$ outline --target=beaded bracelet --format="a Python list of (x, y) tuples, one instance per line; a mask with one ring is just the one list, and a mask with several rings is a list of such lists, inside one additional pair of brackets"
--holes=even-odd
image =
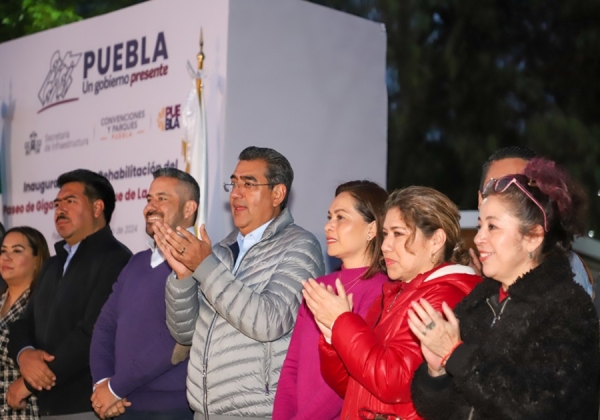
[(445, 368), (447, 362), (449, 358), (453, 353), (463, 342), (461, 339), (460, 341), (456, 343), (448, 353), (441, 359), (440, 366)]

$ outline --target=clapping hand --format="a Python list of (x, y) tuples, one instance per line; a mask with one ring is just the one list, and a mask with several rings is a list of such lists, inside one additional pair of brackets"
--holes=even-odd
[(347, 312), (351, 312), (353, 307), (352, 294), (347, 295), (344, 287), (338, 278), (335, 283), (337, 291), (337, 296), (334, 292), (331, 286), (326, 287), (322, 284), (317, 283), (313, 278), (307, 281), (303, 281), (304, 290), (302, 292), (308, 307), (313, 314), (317, 323), (321, 323), (325, 327), (330, 329), (337, 317), (343, 313)]
[(408, 312), (408, 325), (415, 336), (420, 340), (424, 356), (428, 364), (430, 374), (435, 377), (446, 372), (441, 365), (441, 359), (449, 354), (461, 340), (460, 335), (459, 323), (451, 308), (444, 302), (442, 306), (443, 315), (437, 311), (425, 299), (421, 299), (412, 303), (412, 308)]
[(191, 233), (180, 227), (173, 229), (168, 225), (160, 221), (156, 221), (153, 225), (154, 237), (155, 242), (163, 254), (169, 265), (174, 271), (179, 279), (187, 277), (191, 275), (205, 258), (212, 253), (211, 241), (203, 224), (200, 230), (201, 239), (199, 239)]

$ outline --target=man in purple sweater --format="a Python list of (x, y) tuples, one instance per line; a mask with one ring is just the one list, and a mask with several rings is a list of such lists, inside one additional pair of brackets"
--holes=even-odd
[[(166, 326), (165, 287), (166, 279), (172, 270), (153, 241), (150, 241), (151, 249), (135, 254), (120, 274), (112, 293), (103, 308), (94, 327), (90, 355), (90, 363), (95, 389), (92, 399), (94, 409), (102, 419), (119, 415), (121, 419), (165, 420), (185, 420), (194, 418), (186, 398), (186, 375), (189, 347), (182, 346), (173, 339)], [(153, 173), (154, 179), (150, 187), (144, 212), (147, 234), (153, 236), (152, 225), (158, 220), (174, 228), (178, 227), (192, 229), (196, 219), (200, 192), (198, 184), (190, 175), (174, 168), (162, 168)]]

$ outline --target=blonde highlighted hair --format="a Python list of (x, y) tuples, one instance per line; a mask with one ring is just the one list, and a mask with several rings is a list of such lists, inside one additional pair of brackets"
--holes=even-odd
[(470, 262), (469, 255), (461, 238), (460, 219), (460, 213), (457, 207), (447, 196), (432, 188), (420, 186), (411, 186), (391, 192), (386, 202), (386, 212), (394, 208), (400, 211), (402, 218), (412, 233), (406, 242), (406, 246), (411, 245), (414, 239), (418, 228), (428, 240), (439, 228), (445, 232), (446, 240), (443, 249), (442, 257), (435, 263), (449, 262), (466, 265)]

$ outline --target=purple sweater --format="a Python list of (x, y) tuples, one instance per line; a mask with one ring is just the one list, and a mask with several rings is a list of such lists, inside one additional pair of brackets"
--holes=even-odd
[[(321, 334), (310, 311), (304, 302), (300, 308), (287, 355), (283, 365), (275, 397), (274, 405), (273, 420), (326, 420), (339, 419), (343, 401), (325, 382), (321, 374), (318, 347), (319, 338)], [(339, 277), (348, 292), (353, 294), (354, 311), (364, 318), (373, 302), (382, 292), (382, 285), (389, 280), (385, 274), (377, 274), (372, 279), (355, 281), (367, 270), (363, 268), (345, 269), (317, 278), (318, 282), (335, 287), (335, 280)]]
[(158, 411), (188, 407), (186, 396), (186, 380), (187, 360), (174, 366), (171, 359), (176, 342), (171, 336), (166, 325), (165, 284), (171, 269), (166, 262), (154, 268), (150, 266), (151, 251), (147, 250), (134, 255), (121, 272), (110, 296), (103, 307), (94, 327), (90, 352), (90, 365), (94, 383), (109, 376), (111, 388), (121, 398), (125, 397), (132, 403), (131, 410)]

